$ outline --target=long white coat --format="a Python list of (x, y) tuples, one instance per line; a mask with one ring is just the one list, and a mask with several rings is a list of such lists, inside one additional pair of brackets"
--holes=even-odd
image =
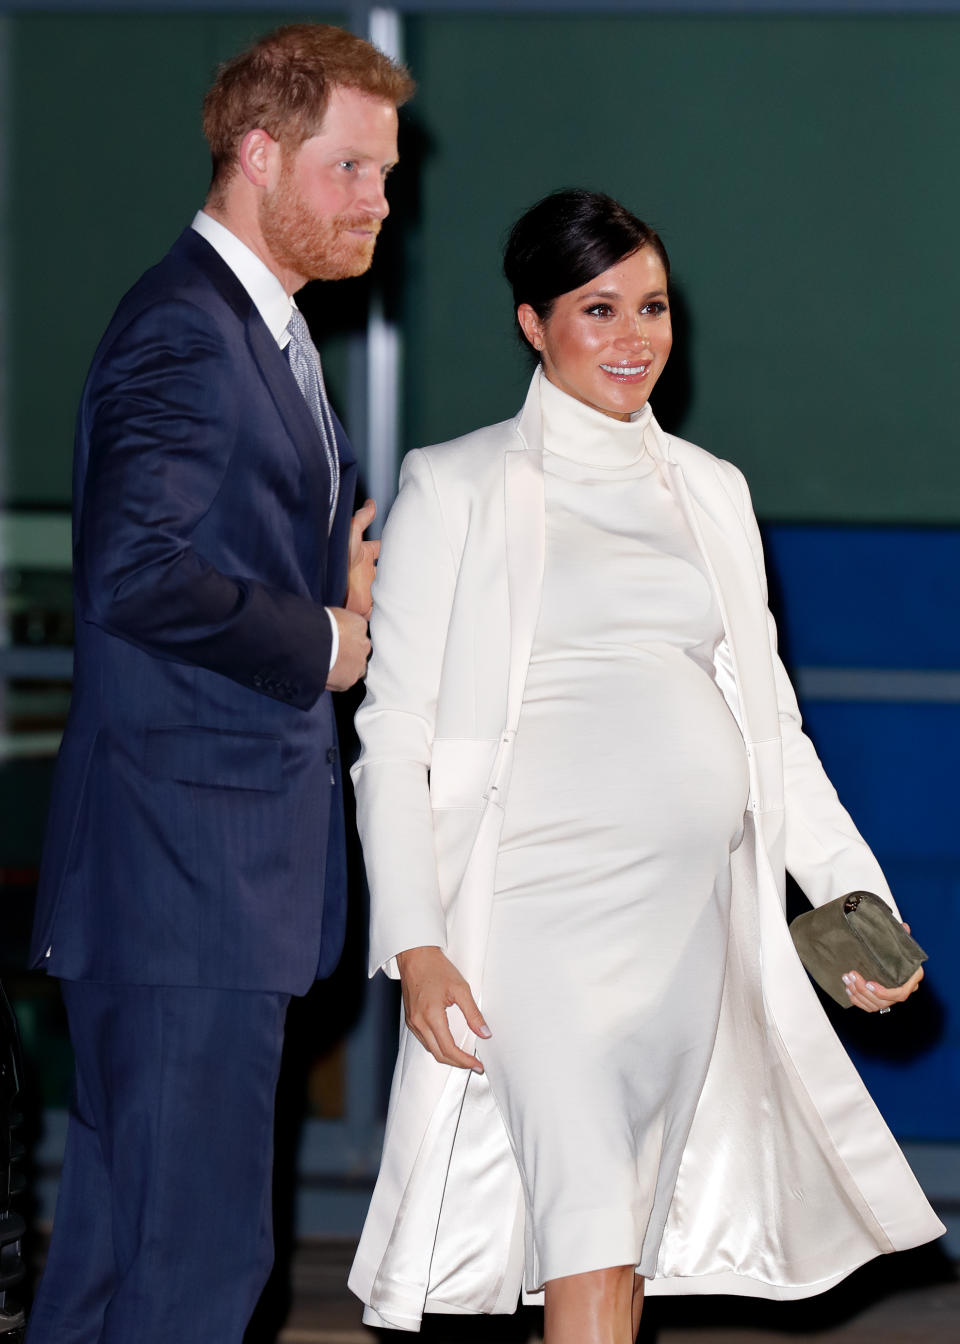
[[(716, 655), (716, 680), (743, 732), (751, 780), (743, 841), (733, 855), (733, 897), (725, 983), (715, 1048), (686, 1148), (650, 1292), (723, 1292), (792, 1299), (821, 1291), (876, 1254), (921, 1244), (944, 1231), (824, 1016), (793, 948), (784, 917), (785, 867), (816, 906), (853, 889), (872, 890), (894, 904), (876, 861), (840, 803), (801, 727), (795, 696), (776, 651), (760, 542), (745, 482), (736, 467), (654, 427), (655, 457), (693, 532), (719, 600), (726, 635)], [(538, 615), (544, 560), (544, 501), (538, 371), (519, 417), (405, 457), (399, 494), (384, 531), (372, 629), (374, 652), (358, 724), (363, 747), (354, 775), (371, 898), (371, 969), (396, 974), (394, 955), (412, 946), (440, 945), (480, 997), (498, 841), (525, 678)], [(380, 1173), (349, 1284), (367, 1305), (366, 1322), (416, 1330), (423, 1312), (510, 1312), (516, 1307), (523, 1273), (523, 1199), (514, 1159), (485, 1077), (441, 1065), (402, 1027)], [(458, 1011), (449, 1010), (456, 1040), (471, 1052), (477, 1044)], [(643, 743), (631, 746), (642, 766)]]

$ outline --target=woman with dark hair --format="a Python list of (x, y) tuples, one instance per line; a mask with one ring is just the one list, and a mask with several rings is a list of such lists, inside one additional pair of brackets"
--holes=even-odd
[[(540, 361), (519, 417), (405, 458), (399, 495), (385, 529), (372, 628), (374, 651), (358, 725), (363, 747), (354, 775), (371, 895), (371, 967), (401, 977), (405, 1012), (381, 1172), (351, 1278), (370, 1323), (416, 1330), (423, 1312), (499, 1312), (544, 1292), (546, 1344), (626, 1344), (635, 1337), (644, 1292), (728, 1292), (789, 1299), (823, 1291), (872, 1255), (921, 1243), (943, 1231), (833, 1034), (794, 952), (782, 912), (786, 866), (816, 905), (861, 888), (894, 902), (875, 860), (838, 801), (803, 730), (768, 617), (761, 547), (744, 480), (736, 468), (660, 430), (647, 400), (671, 350), (667, 256), (655, 232), (613, 200), (593, 192), (563, 191), (540, 201), (514, 227), (504, 256), (519, 325)], [(898, 989), (846, 976), (851, 1004), (884, 1013), (918, 988), (922, 970)]]

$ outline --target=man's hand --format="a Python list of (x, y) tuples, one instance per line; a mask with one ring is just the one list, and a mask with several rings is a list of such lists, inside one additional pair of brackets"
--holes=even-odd
[(371, 499), (367, 499), (362, 507), (355, 513), (351, 522), (348, 557), (348, 581), (345, 605), (349, 611), (357, 613), (368, 620), (372, 611), (371, 587), (376, 571), (376, 563), (380, 549), (380, 540), (364, 540), (363, 533), (376, 516), (376, 503)]
[(329, 608), (337, 624), (339, 635), (339, 647), (337, 659), (329, 674), (326, 687), (333, 691), (347, 690), (365, 675), (367, 660), (372, 649), (367, 631), (367, 620), (362, 616), (343, 608)]
[(397, 956), (407, 1026), (424, 1046), (439, 1062), (481, 1073), (484, 1067), (477, 1057), (456, 1047), (448, 1022), (446, 1008), (455, 1005), (460, 1009), (470, 1029), (481, 1038), (488, 1039), (491, 1035), (466, 981), (438, 946), (426, 946), (406, 950)]

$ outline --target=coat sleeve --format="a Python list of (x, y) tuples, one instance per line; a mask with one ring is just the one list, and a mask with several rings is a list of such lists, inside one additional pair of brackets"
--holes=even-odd
[(75, 549), (78, 605), (82, 618), (158, 657), (208, 668), (263, 694), (307, 710), (325, 688), (333, 637), (327, 612), (310, 598), (221, 570), (195, 544), (195, 530), (217, 502), (244, 427), (238, 423), (238, 371), (212, 317), (190, 303), (170, 301), (143, 309), (113, 340), (97, 361), (84, 397), (78, 440), (88, 445), (86, 470), (78, 486), (81, 493)]
[[(777, 698), (783, 758), (786, 867), (815, 907), (855, 890), (871, 891), (885, 900), (900, 915), (879, 864), (841, 803), (803, 727), (795, 692), (778, 652), (776, 624), (768, 609), (768, 627)], [(762, 545), (745, 477), (730, 464), (724, 464), (733, 475), (739, 492), (741, 513), (751, 546), (763, 598), (767, 602), (767, 585)]]
[(395, 954), (419, 945), (446, 948), (446, 922), (440, 895), (429, 792), (429, 780), (436, 712), (447, 633), (457, 578), (456, 554), (447, 536), (439, 496), (428, 458), (420, 449), (406, 456), (400, 476), (400, 490), (385, 526), (373, 593), (374, 603), (371, 630), (373, 650), (366, 681), (366, 695), (356, 720), (362, 751), (352, 773), (357, 797), (357, 821), (364, 852), (371, 906), (369, 967), (371, 974), (381, 967), (396, 977)]

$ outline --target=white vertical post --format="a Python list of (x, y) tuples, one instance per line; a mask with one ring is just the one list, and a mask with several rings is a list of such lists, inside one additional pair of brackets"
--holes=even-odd
[[(367, 327), (366, 374), (367, 473), (369, 492), (378, 503), (378, 516), (374, 530), (377, 535), (395, 493), (395, 481), (399, 449), (402, 354), (399, 328), (385, 318), (381, 294), (373, 293)], [(402, 24), (397, 9), (375, 5), (370, 8), (367, 21), (367, 39), (393, 59), (402, 60)]]
[[(352, 337), (349, 356), (349, 430), (361, 445), (365, 438), (367, 451), (363, 462), (368, 492), (378, 503), (378, 516), (368, 534), (377, 537), (395, 493), (396, 468), (399, 446), (401, 346), (399, 330), (386, 319), (381, 295), (372, 294), (365, 335)], [(367, 982), (363, 1010), (348, 1039), (346, 1083), (346, 1119), (355, 1153), (355, 1164), (374, 1175), (383, 1131), (382, 1091), (390, 1072), (384, 1061), (384, 1041), (392, 1039), (397, 1010), (394, 985), (382, 974)], [(401, 18), (396, 10), (355, 0), (351, 10), (351, 28), (394, 59), (402, 60)]]

